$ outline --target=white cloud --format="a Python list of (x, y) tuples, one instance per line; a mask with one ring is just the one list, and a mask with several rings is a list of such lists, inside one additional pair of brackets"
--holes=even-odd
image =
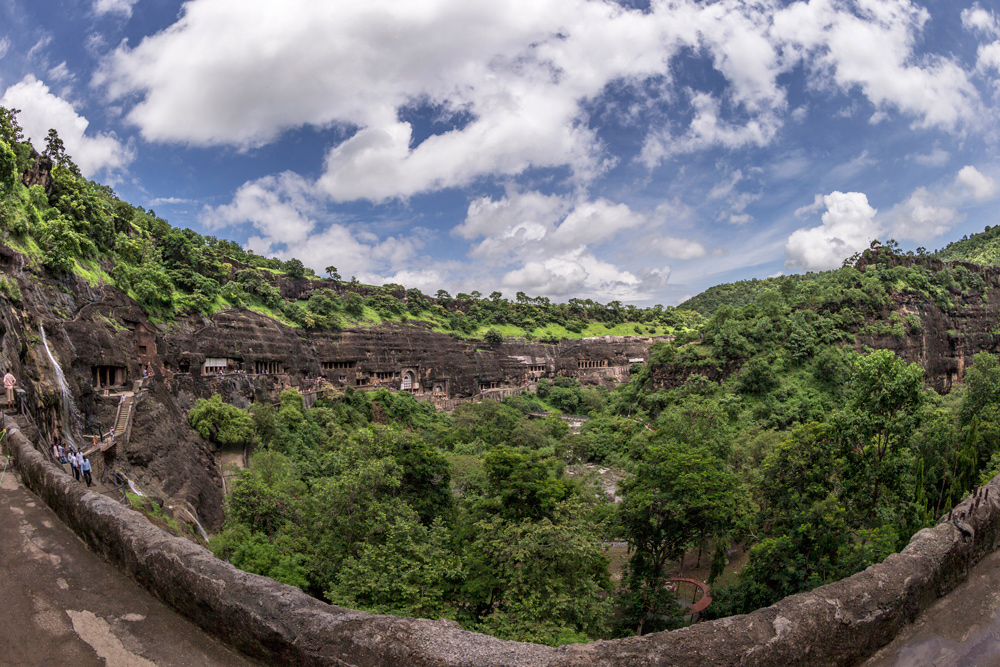
[[(915, 58), (914, 45), (928, 14), (907, 0), (858, 0), (855, 6), (823, 0), (800, 1), (783, 8), (771, 0), (749, 3), (739, 0), (654, 2), (647, 11), (629, 9), (609, 0), (500, 0), (485, 3), (445, 0), (400, 3), (389, 0), (349, 3), (308, 0), (189, 0), (175, 24), (132, 47), (125, 43), (106, 57), (94, 79), (114, 100), (137, 101), (125, 114), (147, 140), (205, 145), (259, 146), (277, 138), (283, 131), (303, 126), (341, 127), (350, 137), (330, 150), (319, 186), (333, 200), (404, 198), (423, 191), (464, 186), (485, 175), (517, 175), (532, 167), (567, 167), (576, 181), (587, 182), (616, 162), (588, 124), (584, 105), (601, 97), (609, 85), (635, 85), (647, 98), (639, 103), (691, 119), (680, 124), (660, 124), (648, 133), (640, 160), (652, 167), (671, 156), (717, 147), (732, 149), (770, 144), (789, 113), (780, 76), (805, 61), (814, 81), (845, 90), (860, 88), (882, 115), (896, 109), (917, 119), (917, 125), (955, 129), (974, 120), (979, 97), (960, 67), (947, 57)], [(727, 82), (722, 90), (677, 89), (670, 64), (684, 48), (703, 56)], [(418, 141), (403, 111), (430, 108), (454, 127)], [(96, 0), (104, 8), (132, 6), (130, 0)]]
[(211, 229), (245, 224), (249, 224), (262, 233), (259, 242), (296, 244), (306, 240), (316, 225), (314, 217), (319, 211), (319, 205), (313, 193), (312, 185), (300, 176), (291, 172), (285, 172), (277, 176), (271, 176), (246, 183), (237, 190), (231, 203), (214, 208), (205, 206), (200, 221)]
[(802, 219), (813, 215), (824, 208), (824, 195), (820, 194), (816, 194), (812, 203), (798, 208), (794, 212), (795, 217)]
[(6, 37), (0, 39), (0, 58), (5, 57), (9, 50), (11, 45), (10, 39)]
[(678, 155), (692, 153), (715, 147), (733, 150), (755, 146), (765, 146), (771, 142), (781, 125), (781, 117), (775, 112), (761, 113), (744, 124), (729, 122), (722, 118), (720, 100), (708, 92), (698, 92), (693, 94), (691, 102), (694, 112), (694, 116), (686, 132), (676, 136), (668, 131), (650, 133), (643, 146), (639, 159), (642, 163), (651, 168), (668, 158)]
[(132, 161), (134, 154), (130, 148), (124, 145), (111, 133), (86, 134), (90, 121), (78, 114), (72, 105), (64, 99), (53, 94), (45, 84), (29, 74), (18, 83), (7, 88), (0, 100), (0, 106), (20, 109), (22, 113), (18, 117), (26, 136), (38, 150), (44, 149), (46, 136), (50, 128), (55, 128), (64, 143), (66, 150), (85, 176), (89, 177), (102, 170), (109, 173), (124, 167)]
[(992, 12), (983, 9), (977, 2), (970, 8), (964, 9), (961, 13), (961, 17), (963, 25), (967, 30), (974, 31), (978, 31), (987, 34), (1000, 36), (1000, 23)]
[(900, 240), (927, 241), (942, 234), (950, 229), (961, 217), (956, 209), (939, 201), (941, 197), (922, 187), (916, 190), (903, 202), (895, 206), (890, 214), (890, 236)]
[(69, 70), (66, 61), (62, 61), (60, 64), (52, 68), (48, 72), (49, 79), (62, 83), (73, 80), (75, 77)]
[(877, 210), (870, 206), (866, 195), (858, 192), (843, 193), (836, 191), (822, 198), (827, 211), (822, 215), (822, 225), (815, 227), (797, 230), (790, 235), (785, 247), (786, 267), (814, 271), (837, 269), (845, 258), (868, 247), (881, 231), (879, 223), (875, 219)]
[(94, 0), (93, 5), (93, 10), (96, 14), (101, 15), (110, 13), (120, 15), (126, 17), (130, 17), (132, 13), (132, 9), (138, 0)]
[(245, 183), (236, 192), (231, 203), (216, 207), (204, 206), (199, 221), (211, 229), (248, 226), (257, 232), (248, 238), (247, 247), (258, 254), (286, 259), (296, 257), (318, 272), (332, 264), (338, 267), (343, 276), (355, 275), (364, 280), (379, 283), (385, 270), (396, 270), (412, 258), (422, 243), (416, 232), (410, 237), (381, 237), (365, 229), (353, 229), (348, 225), (326, 221), (325, 197), (314, 184), (291, 171)]
[(978, 171), (975, 167), (970, 165), (962, 168), (958, 173), (955, 181), (956, 185), (961, 187), (968, 191), (972, 194), (976, 201), (981, 202), (988, 200), (996, 196), (998, 189), (995, 179)]
[(699, 258), (706, 256), (708, 252), (702, 244), (691, 240), (672, 237), (661, 237), (648, 240), (645, 245), (649, 249), (667, 258), (685, 260)]
[(490, 263), (502, 264), (515, 259), (523, 261), (550, 256), (581, 247), (602, 244), (616, 237), (620, 232), (637, 228), (647, 221), (646, 216), (635, 212), (624, 204), (614, 204), (604, 199), (572, 201), (564, 198), (532, 192), (512, 192), (498, 200), (484, 197), (471, 202), (464, 222), (455, 228), (455, 234), (470, 240), (483, 237), (469, 254)]
[(927, 154), (919, 154), (910, 156), (914, 161), (923, 166), (930, 167), (940, 167), (946, 164), (950, 157), (950, 153), (936, 146)]
[[(571, 295), (587, 294), (600, 299), (627, 299), (639, 294), (643, 281), (630, 272), (620, 270), (612, 264), (600, 260), (582, 247), (572, 251), (537, 261), (527, 262), (523, 267), (507, 272), (502, 279), (502, 285), (510, 290), (565, 298)], [(669, 276), (669, 269), (663, 269), (650, 276), (658, 289), (664, 284), (663, 271)]]
[(1000, 73), (1000, 41), (996, 41), (989, 44), (980, 45), (978, 49), (977, 67), (982, 71), (994, 70)]
[(825, 196), (817, 195), (813, 203), (796, 210), (795, 215), (800, 218), (814, 215), (824, 207), (821, 226), (796, 230), (789, 236), (785, 249), (787, 267), (808, 270), (824, 270), (838, 267), (844, 258), (868, 247), (871, 241), (879, 237), (926, 242), (945, 233), (964, 217), (960, 210), (972, 200), (982, 202), (995, 197), (1000, 189), (995, 180), (968, 165), (956, 174), (953, 186), (935, 192), (925, 187), (918, 187), (905, 199), (894, 206), (884, 215), (877, 215), (877, 210), (869, 205), (866, 194), (834, 192)]
[(966, 73), (956, 61), (942, 56), (925, 55), (918, 58), (914, 52), (918, 38), (930, 16), (927, 10), (908, 0), (858, 0), (851, 6), (826, 0), (810, 0), (806, 2), (796, 2), (776, 13), (771, 35), (785, 47), (788, 56), (802, 61), (811, 72), (814, 83), (848, 91), (859, 88), (880, 113), (894, 108), (916, 118), (915, 126), (958, 130), (961, 126), (975, 124), (981, 106), (978, 94)]
[(174, 197), (159, 197), (149, 200), (149, 206), (191, 204), (196, 203), (196, 200), (186, 198)]

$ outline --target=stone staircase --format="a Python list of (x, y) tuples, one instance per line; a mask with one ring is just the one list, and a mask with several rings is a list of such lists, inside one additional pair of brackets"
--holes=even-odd
[(127, 393), (119, 404), (113, 429), (113, 436), (115, 441), (119, 441), (127, 432), (132, 413), (132, 409), (135, 399), (135, 393)]

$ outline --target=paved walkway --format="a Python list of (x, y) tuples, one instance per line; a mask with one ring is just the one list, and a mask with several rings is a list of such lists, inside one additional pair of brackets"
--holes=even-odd
[(174, 667), (191, 666), (248, 667), (258, 664), (236, 653), (190, 623), (115, 568), (96, 556), (65, 526), (47, 506), (21, 484), (16, 471), (7, 471), (0, 486), (0, 596), (3, 605), (0, 614), (0, 665), (15, 667), (54, 667), (64, 665), (76, 667)]
[(891, 643), (866, 662), (862, 667), (990, 667), (1000, 665), (1000, 550), (984, 558), (971, 572), (969, 578), (949, 594), (937, 601), (926, 610)]

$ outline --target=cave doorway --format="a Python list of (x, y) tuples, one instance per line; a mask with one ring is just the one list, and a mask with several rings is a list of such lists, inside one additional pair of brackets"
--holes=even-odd
[(412, 391), (414, 386), (415, 374), (411, 371), (407, 370), (402, 377), (401, 389), (404, 391)]

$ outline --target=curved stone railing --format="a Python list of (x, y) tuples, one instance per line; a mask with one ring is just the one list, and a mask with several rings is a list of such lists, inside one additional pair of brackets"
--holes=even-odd
[(42, 498), (89, 546), (200, 626), (251, 656), (277, 664), (387, 666), (616, 666), (788, 666), (851, 665), (875, 652), (930, 603), (965, 579), (972, 565), (999, 545), (1000, 533), (1000, 477), (989, 482), (990, 495), (973, 510), (971, 498), (956, 508), (956, 515), (969, 514), (957, 527), (947, 520), (917, 533), (903, 551), (847, 579), (787, 598), (758, 612), (637, 638), (572, 645), (559, 648), (507, 641), (463, 630), (453, 622), (378, 616), (331, 606), (268, 578), (242, 572), (190, 541), (167, 534), (136, 513), (76, 483), (57, 466), (50, 464), (9, 421), (6, 451), (14, 457), (26, 485)]

